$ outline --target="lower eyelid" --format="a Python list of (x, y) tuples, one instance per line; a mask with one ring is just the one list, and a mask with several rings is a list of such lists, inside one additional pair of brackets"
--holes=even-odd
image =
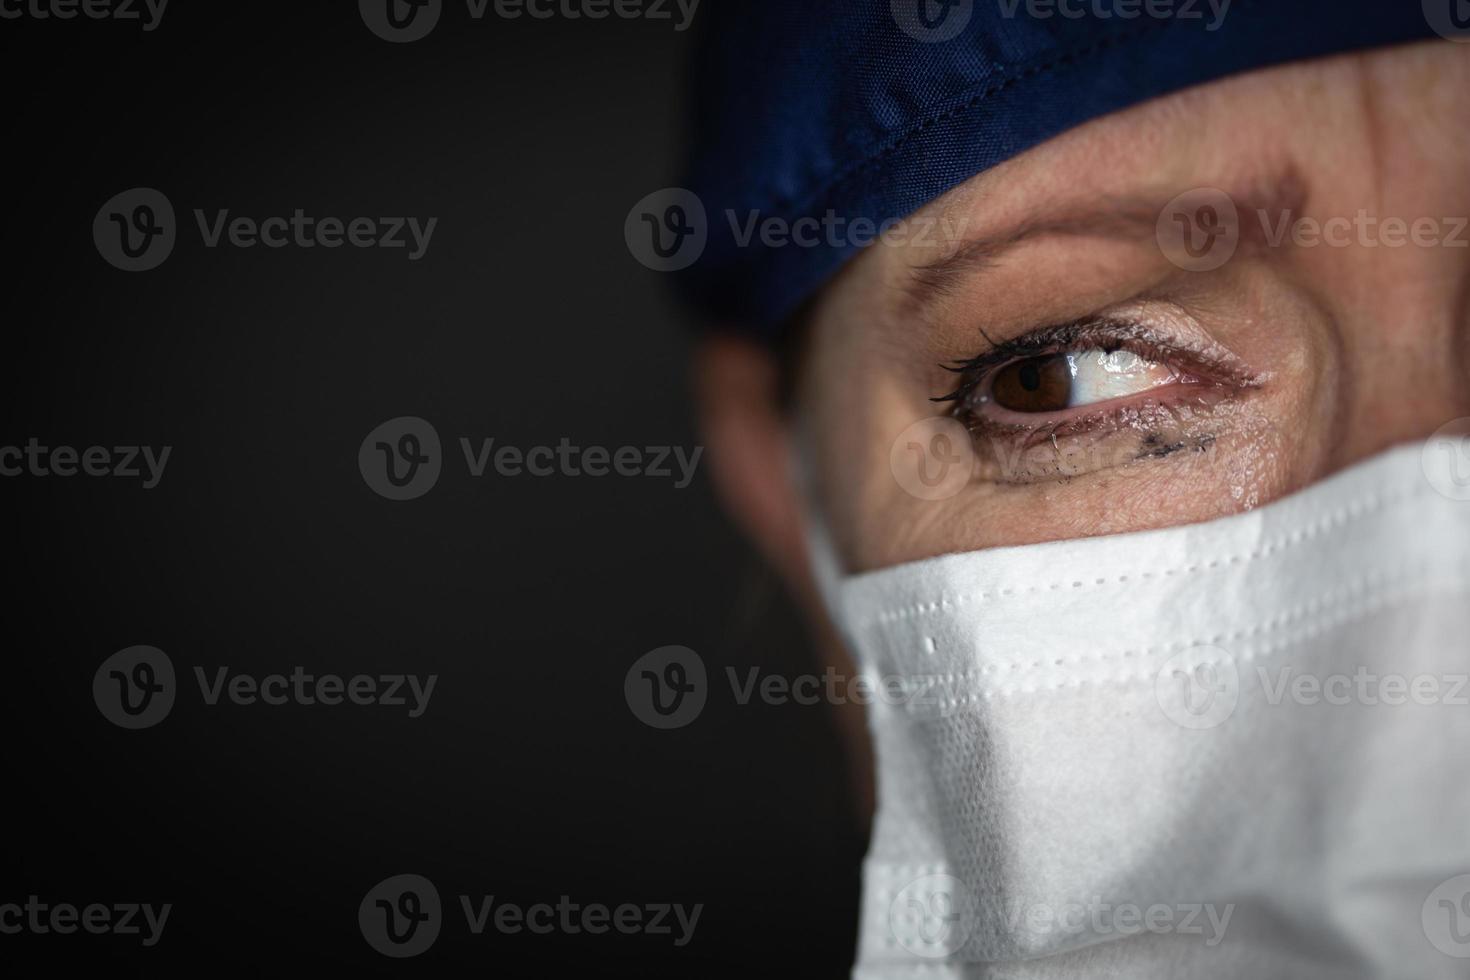
[(1043, 413), (1023, 413), (1000, 408), (992, 403), (983, 414), (973, 406), (956, 405), (955, 415), (975, 433), (1002, 437), (1009, 436), (1022, 438), (1039, 432), (1043, 437), (1065, 438), (1074, 435), (1104, 432), (1111, 427), (1130, 424), (1150, 412), (1176, 410), (1182, 407), (1188, 410), (1207, 410), (1232, 391), (1228, 387), (1188, 376), (1184, 379), (1130, 395), (1084, 405), (1067, 411)]
[(1045, 420), (1030, 419), (1018, 424), (983, 418), (960, 419), (970, 431), (976, 453), (977, 479), (982, 483), (1023, 487), (1080, 478), (1137, 463), (1189, 458), (1195, 452), (1208, 452), (1239, 426), (1234, 399), (1245, 392), (1233, 386), (1208, 383), (1198, 386), (1157, 389), (1140, 398), (1125, 399), (1068, 413), (1054, 413)]

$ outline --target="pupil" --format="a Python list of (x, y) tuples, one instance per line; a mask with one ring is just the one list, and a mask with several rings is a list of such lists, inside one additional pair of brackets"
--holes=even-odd
[(1034, 392), (1039, 389), (1041, 382), (1040, 370), (1033, 362), (1021, 366), (1018, 373), (1018, 379), (1022, 387), (1029, 392)]

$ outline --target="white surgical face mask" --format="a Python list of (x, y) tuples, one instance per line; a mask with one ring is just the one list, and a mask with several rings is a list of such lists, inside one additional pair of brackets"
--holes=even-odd
[(1443, 441), (1390, 452), (1268, 507), (1211, 523), (1114, 536), (953, 555), (850, 578), (826, 575), (827, 599), (866, 675), (883, 694), (869, 710), (876, 745), (879, 806), (866, 868), (857, 977), (1153, 978), (1460, 977), (1470, 975), (1470, 505), (1459, 445)]

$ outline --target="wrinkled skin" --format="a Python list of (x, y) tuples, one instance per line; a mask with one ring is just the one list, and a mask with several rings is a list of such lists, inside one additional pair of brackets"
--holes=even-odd
[[(840, 658), (816, 601), (805, 551), (803, 523), (820, 514), (848, 571), (871, 570), (941, 554), (1199, 522), (1261, 506), (1398, 443), (1420, 440), (1470, 411), (1470, 229), (1470, 45), (1432, 42), (1277, 68), (1212, 83), (1091, 122), (973, 178), (913, 216), (938, 231), (919, 240), (870, 246), (824, 288), (806, 322), (793, 409), (778, 408), (773, 356), (741, 340), (712, 338), (699, 355), (697, 382), (716, 481), (732, 511), (803, 602), (835, 660)], [(1149, 338), (1148, 362), (1187, 381), (1043, 417), (1005, 415), (994, 397), (960, 405), (932, 402), (966, 380), (946, 367), (1043, 328), (1096, 319)], [(1219, 188), (1238, 206), (1238, 244), (1229, 260), (1214, 270), (1192, 271), (1175, 264), (1155, 225), (1171, 200), (1195, 188)], [(918, 466), (926, 446), (961, 456), (969, 479), (944, 499), (922, 499), (900, 475), (905, 457)], [(966, 444), (903, 437), (915, 422), (954, 417)], [(997, 380), (971, 376), (972, 391), (999, 393)], [(1108, 335), (1081, 343), (1083, 351), (1123, 345)], [(793, 448), (805, 472), (788, 464)]]

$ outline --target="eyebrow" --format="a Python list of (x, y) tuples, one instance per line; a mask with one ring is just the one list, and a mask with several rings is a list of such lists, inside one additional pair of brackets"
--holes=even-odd
[[(1159, 196), (1130, 196), (1108, 199), (1099, 204), (1050, 215), (1029, 218), (992, 233), (962, 242), (945, 257), (912, 269), (905, 287), (907, 304), (916, 308), (955, 291), (964, 281), (991, 268), (1001, 255), (1027, 242), (1041, 238), (1062, 236), (1107, 238), (1122, 241), (1149, 240), (1155, 238), (1158, 219), (1171, 198)], [(1287, 169), (1229, 195), (1238, 207), (1242, 247), (1258, 243), (1262, 236), (1251, 233), (1256, 224), (1246, 217), (1261, 212), (1269, 214), (1300, 214), (1307, 197), (1305, 184), (1294, 169)]]

